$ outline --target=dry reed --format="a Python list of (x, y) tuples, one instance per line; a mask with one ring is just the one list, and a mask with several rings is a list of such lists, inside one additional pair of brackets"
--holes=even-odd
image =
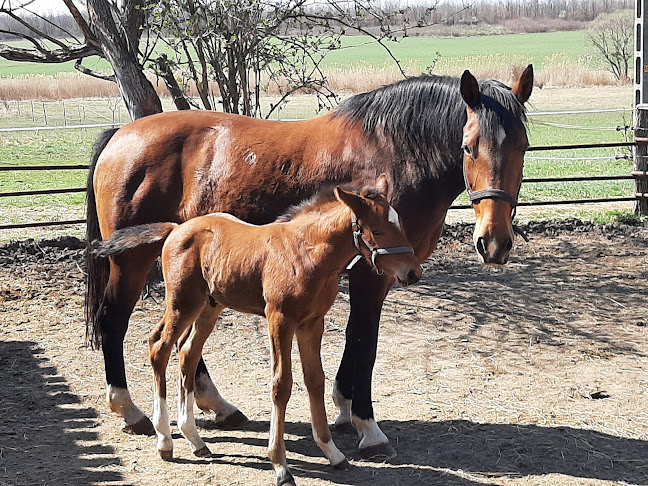
[[(35, 75), (14, 76), (0, 78), (0, 100), (35, 100), (46, 101), (79, 98), (108, 98), (120, 96), (116, 84), (77, 73), (61, 73), (55, 76)], [(596, 67), (591, 58), (582, 57), (575, 60), (564, 54), (555, 54), (543, 60), (543, 66), (536, 70), (536, 84), (540, 86), (599, 86), (623, 84), (615, 80), (612, 75), (603, 69)], [(532, 61), (530, 57), (496, 54), (492, 55), (470, 56), (458, 58), (440, 58), (434, 67), (434, 74), (459, 76), (465, 69), (469, 69), (478, 79), (495, 78), (510, 83), (517, 79), (523, 68)], [(402, 79), (402, 75), (396, 64), (370, 65), (363, 62), (349, 66), (333, 65), (327, 66), (325, 70), (330, 86), (336, 93), (356, 93), (370, 90)], [(418, 75), (426, 68), (415, 60), (403, 60), (402, 67), (408, 75)], [(160, 97), (167, 98), (169, 94), (163, 82), (154, 76), (149, 77)], [(194, 99), (199, 96), (195, 88), (191, 83), (187, 89), (188, 95)], [(265, 91), (266, 95), (278, 95), (277, 86), (271, 86)], [(211, 91), (216, 98), (219, 93), (217, 83), (211, 83)]]

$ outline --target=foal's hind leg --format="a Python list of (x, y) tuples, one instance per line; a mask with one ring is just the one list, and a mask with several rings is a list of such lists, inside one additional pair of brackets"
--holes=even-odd
[(296, 332), (304, 377), (304, 381), (308, 391), (310, 404), (312, 430), (314, 439), (332, 465), (340, 470), (348, 468), (348, 462), (342, 452), (337, 448), (332, 439), (327, 419), (324, 401), (325, 377), (322, 367), (321, 358), (321, 343), (324, 327), (323, 318), (319, 318), (298, 328)]
[[(214, 412), (217, 425), (223, 428), (231, 428), (236, 427), (248, 422), (248, 418), (236, 407), (223, 398), (212, 381), (202, 357), (199, 358), (195, 373), (195, 398), (196, 404), (204, 413)], [(211, 301), (205, 308), (200, 318), (201, 321), (212, 319), (212, 330), (223, 307), (218, 304), (214, 301)], [(180, 347), (188, 335), (188, 333), (181, 338)]]
[(201, 314), (192, 326), (186, 331), (178, 343), (180, 371), (178, 403), (178, 425), (183, 435), (190, 443), (193, 453), (199, 457), (208, 457), (211, 453), (199, 434), (196, 426), (193, 408), (194, 398), (196, 368), (205, 342), (211, 333), (220, 313), (225, 308), (218, 304), (214, 307), (208, 304), (203, 309)]
[(128, 433), (150, 435), (155, 433), (152, 423), (140, 409), (134, 404), (128, 391), (125, 372), (123, 343), (128, 326), (128, 320), (144, 286), (149, 270), (157, 257), (143, 252), (133, 252), (128, 255), (120, 255), (111, 259), (109, 279), (102, 302), (96, 317), (101, 330), (101, 340), (107, 386), (106, 397), (110, 409), (120, 415), (124, 422), (122, 430)]

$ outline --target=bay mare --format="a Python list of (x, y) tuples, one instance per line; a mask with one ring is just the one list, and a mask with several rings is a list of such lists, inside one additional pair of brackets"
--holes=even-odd
[[(201, 111), (170, 112), (141, 118), (117, 130), (105, 131), (96, 142), (88, 182), (87, 240), (108, 239), (118, 229), (135, 225), (166, 221), (179, 222), (210, 212), (227, 212), (253, 224), (269, 223), (293, 204), (316, 193), (323, 184), (371, 181), (384, 172), (393, 188), (391, 203), (400, 214), (407, 237), (421, 263), (434, 251), (448, 210), (455, 197), (467, 187), (476, 216), (474, 243), (480, 260), (487, 264), (506, 264), (513, 242), (512, 216), (522, 178), (523, 157), (528, 146), (524, 105), (533, 89), (533, 68), (528, 66), (511, 89), (495, 79), (478, 82), (468, 70), (459, 78), (432, 76), (413, 77), (348, 99), (334, 111), (314, 119), (295, 122), (267, 121), (229, 114)], [(132, 401), (127, 388), (123, 348), (129, 317), (159, 252), (137, 251), (105, 261), (87, 253), (86, 319), (89, 338), (103, 349), (109, 407), (123, 418), (125, 432), (154, 434), (150, 420)], [(396, 455), (375, 420), (371, 397), (371, 380), (376, 354), (381, 306), (394, 280), (387, 275), (377, 275), (370, 266), (360, 262), (349, 274), (350, 311), (344, 352), (334, 385), (333, 399), (339, 410), (336, 425), (353, 425), (360, 437), (359, 448), (364, 455)], [(234, 426), (246, 417), (219, 394), (201, 358), (197, 368), (195, 401), (200, 410), (215, 412), (215, 421)]]
[(102, 256), (115, 256), (141, 247), (161, 249), (166, 308), (164, 316), (149, 337), (150, 358), (156, 382), (153, 422), (158, 436), (157, 449), (164, 460), (173, 458), (173, 442), (166, 398), (166, 370), (171, 352), (177, 342), (180, 366), (178, 426), (197, 457), (206, 457), (212, 454), (199, 434), (194, 419), (194, 377), (204, 344), (214, 327), (218, 315), (226, 307), (267, 317), (270, 342), (272, 370), (272, 408), (268, 454), (275, 468), (277, 484), (295, 484), (287, 464), (284, 437), (285, 414), (292, 387), (291, 353), (293, 337), (297, 337), (306, 386), (308, 390), (314, 439), (334, 467), (345, 469), (349, 463), (333, 442), (328, 425), (324, 401), (325, 378), (321, 361), (321, 341), (324, 330), (324, 318), (338, 294), (338, 279), (348, 266), (356, 264), (362, 256), (378, 272), (407, 285), (418, 282), (422, 269), (404, 233), (397, 213), (387, 202), (388, 185), (386, 177), (381, 174), (374, 188), (365, 188), (358, 194), (339, 188), (325, 190), (272, 223), (258, 226), (243, 222), (226, 213), (215, 213), (190, 219), (182, 224), (158, 223), (129, 227), (116, 231), (109, 240), (99, 243), (96, 253)]

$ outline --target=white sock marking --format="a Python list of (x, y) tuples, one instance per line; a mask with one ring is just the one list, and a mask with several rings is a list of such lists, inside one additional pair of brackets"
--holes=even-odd
[(338, 417), (336, 418), (335, 423), (337, 425), (351, 423), (351, 406), (352, 402), (350, 399), (346, 399), (339, 390), (337, 379), (334, 384), (332, 395), (333, 400), (339, 411)]
[(162, 398), (156, 395), (154, 402), (153, 423), (157, 436), (157, 447), (158, 451), (172, 451), (173, 447), (171, 435), (171, 430), (167, 402), (165, 398)]
[(194, 452), (205, 447), (206, 445), (199, 434), (195, 422), (195, 417), (193, 412), (194, 402), (194, 392), (189, 392), (184, 400), (181, 397), (182, 393), (179, 393), (178, 404), (178, 426), (182, 434), (190, 443), (192, 452)]
[(389, 441), (385, 434), (381, 431), (374, 418), (363, 420), (353, 415), (352, 420), (353, 425), (356, 429), (361, 439), (359, 447), (361, 449), (380, 444), (387, 444)]
[(196, 381), (195, 394), (196, 405), (202, 410), (206, 412), (211, 411), (215, 413), (217, 421), (222, 420), (234, 413), (238, 411), (237, 407), (231, 404), (221, 396), (208, 374), (201, 374)]
[(132, 402), (128, 389), (115, 387), (108, 385), (106, 391), (106, 399), (110, 409), (121, 416), (126, 425), (133, 425), (145, 418), (145, 414)]

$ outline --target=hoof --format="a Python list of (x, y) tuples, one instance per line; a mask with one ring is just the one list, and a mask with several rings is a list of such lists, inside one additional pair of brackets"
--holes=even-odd
[(335, 424), (331, 427), (337, 432), (351, 434), (356, 434), (356, 430), (353, 426), (351, 422), (343, 422), (338, 424)]
[(388, 460), (393, 458), (397, 456), (396, 450), (388, 443), (381, 443), (383, 444), (378, 444), (364, 448), (359, 449), (360, 456), (364, 459), (371, 459)]
[(163, 461), (171, 461), (173, 458), (173, 450), (158, 450), (159, 454)]
[(290, 472), (287, 472), (284, 476), (280, 477), (277, 477), (276, 484), (278, 486), (296, 486), (296, 484), (294, 478)]
[(220, 421), (216, 424), (219, 428), (228, 429), (236, 428), (245, 424), (250, 420), (241, 411), (237, 410)]
[(349, 469), (351, 467), (347, 459), (344, 459), (339, 463), (335, 465), (333, 465), (334, 468), (338, 470), (345, 471)]
[(202, 448), (195, 451), (194, 450), (194, 455), (198, 457), (209, 457), (211, 456), (211, 452), (207, 446), (202, 447)]
[(122, 431), (128, 434), (133, 435), (144, 435), (151, 436), (155, 435), (155, 430), (153, 424), (146, 416), (136, 423), (132, 425), (126, 425), (122, 427)]

